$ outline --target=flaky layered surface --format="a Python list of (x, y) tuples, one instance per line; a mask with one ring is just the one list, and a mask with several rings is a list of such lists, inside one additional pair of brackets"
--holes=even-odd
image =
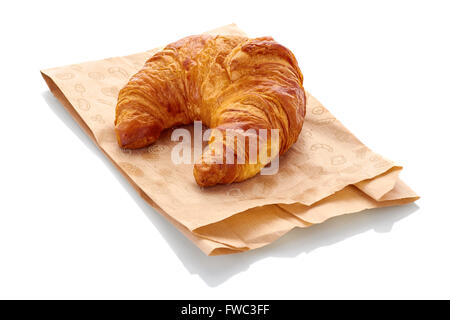
[[(140, 71), (134, 75), (120, 92), (116, 109), (115, 129), (119, 145), (124, 148), (136, 149), (150, 145), (158, 139), (161, 133), (165, 129), (199, 120), (212, 129), (209, 145), (194, 167), (194, 176), (199, 186), (210, 186), (241, 181), (256, 175), (275, 155), (285, 153), (297, 139), (302, 128), (305, 115), (306, 98), (303, 88), (303, 77), (292, 52), (269, 37), (250, 39), (238, 36), (222, 36), (200, 35), (184, 38), (169, 45), (151, 57)], [(236, 136), (253, 129), (258, 140), (258, 145), (264, 145), (265, 150), (258, 149), (257, 163), (250, 163), (248, 145), (243, 150), (234, 146), (227, 148), (226, 136), (231, 132)], [(226, 163), (225, 158), (230, 149), (233, 153), (232, 158), (244, 157), (245, 163)], [(276, 129), (280, 135), (276, 145), (269, 141), (271, 129)], [(266, 129), (269, 134), (265, 138), (259, 135), (260, 129)], [(268, 157), (259, 156), (263, 150)], [(224, 139), (217, 139), (218, 135)]]

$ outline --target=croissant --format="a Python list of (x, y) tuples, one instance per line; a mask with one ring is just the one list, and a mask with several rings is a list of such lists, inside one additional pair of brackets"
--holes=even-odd
[[(251, 39), (239, 36), (222, 36), (200, 35), (184, 38), (167, 46), (147, 60), (143, 68), (132, 77), (119, 93), (115, 117), (115, 131), (119, 147), (133, 149), (148, 146), (157, 140), (163, 130), (179, 125), (189, 124), (198, 119), (212, 130), (207, 147), (195, 164), (193, 171), (196, 182), (201, 186), (209, 186), (243, 181), (255, 175), (277, 155), (285, 153), (298, 138), (301, 131), (305, 115), (306, 98), (303, 86), (303, 76), (292, 52), (269, 37)], [(236, 138), (251, 130), (259, 141), (265, 141), (264, 148), (259, 147), (257, 153), (268, 155), (251, 162), (248, 147), (240, 148), (231, 148), (234, 159), (242, 155), (245, 161), (229, 163), (224, 160), (230, 151), (225, 147), (231, 143), (235, 146), (235, 142), (216, 138), (229, 136), (231, 131)], [(277, 144), (269, 142), (272, 130), (263, 138), (260, 129), (276, 129), (278, 133)]]

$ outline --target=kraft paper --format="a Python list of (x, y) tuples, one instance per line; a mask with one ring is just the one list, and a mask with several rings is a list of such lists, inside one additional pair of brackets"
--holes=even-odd
[[(119, 90), (127, 83), (128, 79), (142, 67), (145, 61), (160, 49), (154, 49), (143, 53), (48, 69), (41, 72), (49, 88), (89, 136), (151, 206), (163, 215), (204, 252), (209, 255), (215, 255), (240, 252), (267, 245), (295, 227), (305, 227), (323, 222), (330, 218), (371, 208), (404, 204), (414, 201), (419, 198), (399, 177), (401, 167), (371, 150), (360, 141), (331, 114), (315, 97), (307, 92), (307, 113), (303, 129), (298, 140), (285, 155), (280, 157), (279, 171), (276, 175), (266, 176), (259, 175), (244, 182), (201, 189), (195, 182), (192, 172), (192, 165), (182, 164), (176, 165), (171, 160), (171, 150), (178, 142), (171, 141), (171, 130), (165, 131), (156, 143), (147, 148), (132, 151), (119, 148), (114, 133), (114, 111)], [(212, 34), (245, 34), (235, 25), (230, 25), (208, 32)]]

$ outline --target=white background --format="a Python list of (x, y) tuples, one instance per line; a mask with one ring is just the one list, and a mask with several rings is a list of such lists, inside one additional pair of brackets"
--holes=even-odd
[[(2, 2), (0, 10), (0, 89), (1, 187), (0, 198), (0, 298), (373, 298), (450, 298), (450, 217), (449, 202), (450, 62), (450, 9), (448, 1), (261, 1), (136, 1), (58, 1)], [(188, 35), (198, 33), (234, 22), (251, 36), (271, 35), (295, 53), (305, 77), (305, 87), (365, 143), (374, 150), (404, 166), (402, 177), (422, 198), (417, 203), (402, 207), (379, 209), (338, 218), (308, 229), (295, 230), (268, 247), (238, 255), (207, 257), (145, 203), (87, 138), (48, 90), (39, 73), (40, 69), (144, 51)]]

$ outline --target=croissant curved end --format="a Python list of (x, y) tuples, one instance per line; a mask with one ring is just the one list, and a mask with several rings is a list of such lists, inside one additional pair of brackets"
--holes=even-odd
[(144, 147), (156, 141), (159, 137), (162, 127), (154, 123), (143, 125), (138, 125), (132, 121), (128, 122), (121, 122), (115, 127), (116, 136), (118, 143), (121, 148), (136, 149)]

